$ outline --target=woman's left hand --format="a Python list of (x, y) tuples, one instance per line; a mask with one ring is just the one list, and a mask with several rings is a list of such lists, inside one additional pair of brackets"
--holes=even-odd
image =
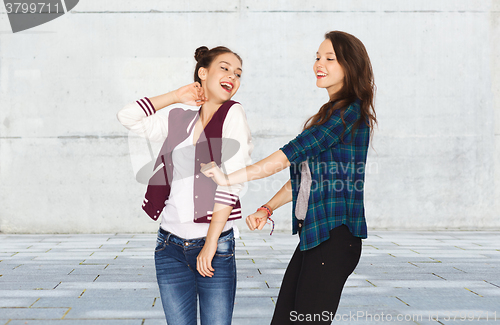
[(219, 185), (224, 186), (225, 186), (229, 185), (227, 181), (227, 175), (224, 174), (220, 169), (215, 162), (211, 162), (207, 164), (201, 163), (201, 171), (206, 177), (210, 177), (213, 181)]
[(265, 225), (266, 224), (268, 219), (268, 215), (266, 211), (264, 210), (259, 210), (252, 214), (248, 216), (247, 215), (246, 221), (248, 228), (252, 231), (256, 230), (254, 229), (262, 230)]
[(214, 270), (212, 267), (211, 263), (217, 249), (217, 241), (211, 242), (206, 241), (202, 249), (197, 257), (197, 270), (203, 277), (207, 276), (212, 278)]

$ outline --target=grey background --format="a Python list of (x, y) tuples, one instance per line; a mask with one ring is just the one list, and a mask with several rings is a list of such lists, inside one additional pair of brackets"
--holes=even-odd
[[(116, 119), (115, 113), (127, 103), (144, 96), (154, 96), (177, 88), (192, 81), (195, 47), (225, 45), (242, 55), (244, 71), (241, 88), (235, 97), (245, 108), (255, 144), (254, 161), (266, 157), (298, 134), (304, 121), (316, 112), (327, 99), (326, 91), (316, 88), (312, 68), (316, 50), (328, 30), (342, 30), (353, 34), (363, 41), (371, 57), (378, 88), (376, 106), (379, 122), (369, 155), (365, 197), (366, 215), (369, 229), (500, 229), (500, 73), (500, 1), (327, 1), (230, 1), (112, 1), (84, 0), (64, 16), (30, 30), (12, 34), (5, 8), (0, 5), (0, 232), (24, 233), (149, 232), (158, 228), (140, 209), (145, 186), (135, 181), (135, 172), (150, 159), (145, 141), (129, 135)], [(267, 201), (288, 179), (288, 170), (270, 178), (250, 183), (242, 200), (245, 216)], [(276, 228), (289, 230), (291, 208), (289, 204), (275, 212)]]

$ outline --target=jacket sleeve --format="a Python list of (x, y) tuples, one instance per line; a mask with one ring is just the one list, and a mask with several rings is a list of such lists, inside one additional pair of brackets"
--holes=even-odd
[(343, 116), (346, 124), (344, 125), (340, 116), (340, 110), (336, 110), (332, 115), (328, 121), (321, 125), (317, 125), (305, 130), (287, 144), (280, 149), (287, 157), (290, 163), (300, 163), (310, 157), (316, 157), (324, 151), (334, 146), (340, 142), (342, 134), (346, 136), (350, 133), (353, 126), (360, 116), (360, 107), (356, 102), (347, 107)]
[[(221, 169), (225, 174), (229, 174), (251, 164), (251, 156), (254, 146), (252, 142), (251, 134), (244, 109), (240, 104), (234, 104), (229, 110), (223, 125), (222, 142)], [(239, 194), (244, 185), (242, 183), (229, 186), (218, 186), (215, 195), (215, 203), (220, 203), (226, 205), (234, 206), (239, 198)]]
[(167, 137), (168, 131), (168, 115), (156, 114), (156, 110), (149, 99), (146, 97), (135, 102), (128, 104), (117, 113), (117, 117), (121, 124), (131, 131), (142, 137), (144, 137), (154, 142), (162, 141)]

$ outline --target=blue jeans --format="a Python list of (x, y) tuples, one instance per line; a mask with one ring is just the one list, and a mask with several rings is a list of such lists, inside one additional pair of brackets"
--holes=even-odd
[(212, 266), (215, 270), (213, 277), (202, 277), (196, 269), (196, 259), (204, 245), (206, 238), (184, 239), (176, 236), (160, 228), (156, 244), (155, 255), (156, 274), (165, 315), (168, 325), (197, 325), (197, 297), (199, 297), (201, 325), (230, 325), (234, 306), (236, 283), (235, 244), (233, 229), (222, 233), (219, 239), (216, 253), (212, 261)]

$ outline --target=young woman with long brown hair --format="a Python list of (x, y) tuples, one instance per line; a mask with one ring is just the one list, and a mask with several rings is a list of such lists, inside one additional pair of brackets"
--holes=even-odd
[(327, 89), (329, 100), (305, 123), (303, 132), (280, 149), (261, 161), (225, 176), (215, 163), (202, 166), (202, 172), (219, 184), (233, 184), (267, 177), (290, 166), (290, 179), (272, 199), (247, 218), (247, 224), (251, 230), (262, 229), (273, 210), (293, 200), (292, 213), (293, 234), (299, 232), (300, 242), (290, 261), (283, 279), (272, 322), (276, 325), (303, 323), (316, 324), (330, 324), (336, 312), (344, 284), (357, 265), (361, 252), (361, 239), (367, 236), (363, 197), (365, 166), (371, 132), (377, 121), (374, 106), (374, 95), (375, 87), (371, 65), (366, 49), (360, 40), (346, 32), (334, 31), (326, 34), (325, 39), (319, 47), (313, 68), (316, 78), (316, 86)]

